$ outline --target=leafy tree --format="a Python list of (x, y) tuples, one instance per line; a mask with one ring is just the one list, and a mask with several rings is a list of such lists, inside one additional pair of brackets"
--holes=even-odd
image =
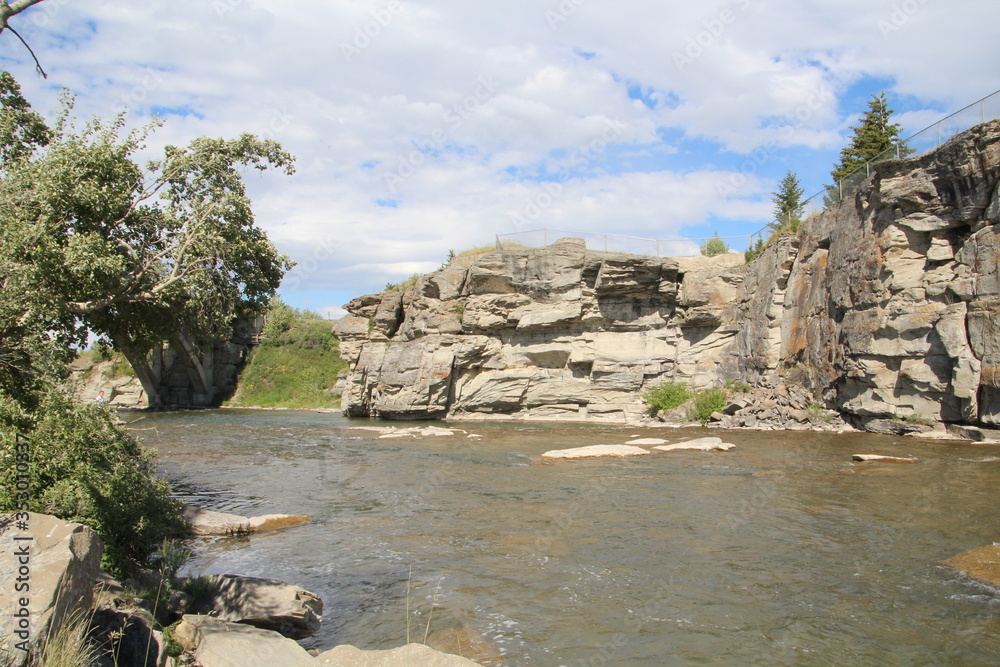
[(803, 206), (802, 199), (804, 192), (795, 173), (789, 170), (780, 183), (778, 191), (773, 193), (775, 206), (774, 210), (775, 220), (767, 226), (774, 231), (781, 231), (786, 229), (797, 230), (801, 222), (801, 217)]
[(235, 140), (197, 138), (186, 148), (167, 146), (164, 158), (140, 167), (133, 159), (157, 124), (125, 134), (123, 115), (108, 123), (95, 119), (79, 130), (71, 117), (72, 99), (66, 98), (54, 128), (48, 129), (24, 101), (13, 79), (6, 75), (0, 103), (0, 131), (6, 142), (0, 156), (0, 389), (32, 389), (39, 376), (65, 360), (70, 346), (82, 344), (90, 331), (102, 337), (125, 354), (154, 402), (157, 385), (146, 360), (150, 350), (167, 340), (193, 351), (228, 334), (234, 318), (263, 312), (291, 261), (279, 254), (255, 221), (242, 177), (244, 169), (278, 167), (292, 174), (292, 157), (277, 144), (246, 134)]
[(700, 251), (702, 255), (711, 257), (717, 255), (729, 253), (730, 249), (728, 245), (723, 239), (719, 238), (717, 231), (712, 238), (704, 242), (700, 247)]
[(910, 154), (914, 151), (899, 139), (901, 125), (889, 122), (894, 111), (888, 107), (888, 100), (883, 90), (868, 101), (868, 109), (859, 125), (851, 127), (854, 133), (850, 144), (841, 151), (840, 159), (830, 174), (837, 183), (872, 160), (890, 149), (898, 151), (900, 157)]

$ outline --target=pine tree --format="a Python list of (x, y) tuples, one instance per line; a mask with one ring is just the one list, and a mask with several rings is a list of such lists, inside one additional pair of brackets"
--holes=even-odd
[(888, 100), (883, 90), (868, 102), (868, 109), (860, 124), (851, 128), (855, 132), (850, 144), (842, 150), (840, 160), (831, 173), (836, 184), (844, 178), (860, 168), (867, 162), (879, 156), (890, 149), (896, 149), (889, 155), (902, 157), (914, 151), (898, 138), (902, 126), (897, 123), (890, 123), (890, 118), (894, 111), (888, 107)]
[(789, 170), (779, 185), (778, 191), (773, 192), (775, 208), (774, 210), (775, 220), (767, 225), (771, 230), (778, 231), (789, 229), (795, 232), (801, 223), (801, 215), (804, 204), (802, 199), (804, 192), (796, 174)]

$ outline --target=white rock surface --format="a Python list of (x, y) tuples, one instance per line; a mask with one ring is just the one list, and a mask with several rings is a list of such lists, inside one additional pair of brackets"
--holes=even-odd
[(605, 457), (623, 457), (643, 455), (649, 455), (648, 451), (639, 447), (624, 445), (593, 445), (583, 447), (548, 451), (542, 454), (542, 458), (553, 459), (571, 459)]
[(272, 514), (250, 517), (207, 510), (190, 505), (186, 505), (184, 511), (184, 518), (190, 523), (192, 535), (234, 535), (271, 530), (307, 523), (311, 520), (307, 516), (297, 515)]
[(705, 437), (671, 445), (663, 445), (652, 448), (656, 451), (665, 452), (685, 450), (702, 451), (727, 451), (733, 449), (735, 445), (723, 442), (719, 437)]
[(665, 445), (668, 441), (663, 439), (655, 438), (639, 438), (637, 439), (631, 440), (626, 443), (628, 445)]
[(421, 644), (412, 643), (395, 649), (366, 651), (347, 645), (338, 646), (319, 655), (311, 661), (300, 663), (294, 667), (465, 667), (476, 666), (480, 664), (462, 657), (443, 653)]
[(852, 457), (853, 461), (864, 462), (881, 462), (904, 463), (915, 463), (920, 460), (916, 458), (887, 456), (883, 455), (867, 454), (854, 454)]
[(227, 621), (243, 623), (274, 631), (293, 639), (302, 639), (313, 635), (318, 631), (324, 603), (318, 596), (300, 587), (275, 580), (233, 575), (213, 575), (204, 578), (211, 591), (211, 604), (192, 610)]

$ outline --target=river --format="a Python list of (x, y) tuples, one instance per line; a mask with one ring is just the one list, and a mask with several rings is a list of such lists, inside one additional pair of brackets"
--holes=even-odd
[[(543, 423), (449, 423), (469, 433), (433, 438), (379, 439), (376, 432), (351, 429), (373, 423), (305, 411), (219, 410), (148, 415), (131, 425), (146, 445), (160, 450), (160, 469), (184, 499), (207, 508), (244, 514), (287, 513), (311, 516), (309, 524), (251, 537), (197, 539), (187, 574), (234, 573), (280, 579), (320, 594), (325, 604), (322, 630), (303, 645), (323, 649), (346, 642), (369, 650), (397, 646), (446, 628), (464, 627), (482, 636), (511, 665), (1000, 665), (1000, 593), (938, 563), (959, 552), (1000, 541), (1000, 461), (1000, 447), (861, 434), (681, 430)], [(661, 437), (672, 441), (717, 434), (737, 446), (730, 452), (674, 452), (622, 460), (598, 459), (549, 463), (537, 459), (545, 450), (596, 444), (622, 444), (634, 437)], [(917, 464), (851, 464), (854, 452), (918, 457)]]

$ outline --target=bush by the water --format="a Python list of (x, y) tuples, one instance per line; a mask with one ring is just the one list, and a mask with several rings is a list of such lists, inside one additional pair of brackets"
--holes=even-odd
[[(124, 427), (116, 425), (114, 412), (96, 404), (76, 404), (63, 390), (53, 389), (43, 397), (38, 410), (29, 413), (7, 396), (0, 394), (0, 512), (18, 511), (17, 482), (18, 453), (29, 453), (29, 511), (51, 514), (65, 520), (80, 523), (96, 530), (105, 545), (103, 566), (116, 574), (126, 573), (138, 565), (145, 565), (163, 539), (184, 531), (181, 503), (170, 497), (167, 481), (155, 476), (153, 452), (140, 446)], [(17, 443), (18, 433), (23, 437), (20, 452)]]
[(718, 412), (725, 408), (727, 401), (727, 393), (725, 389), (721, 388), (704, 389), (695, 396), (689, 411), (689, 416), (693, 419), (706, 423), (714, 412)]
[(654, 416), (661, 410), (668, 411), (676, 408), (688, 401), (694, 394), (684, 383), (674, 382), (666, 382), (651, 389), (643, 395), (643, 400), (648, 406), (650, 416)]

